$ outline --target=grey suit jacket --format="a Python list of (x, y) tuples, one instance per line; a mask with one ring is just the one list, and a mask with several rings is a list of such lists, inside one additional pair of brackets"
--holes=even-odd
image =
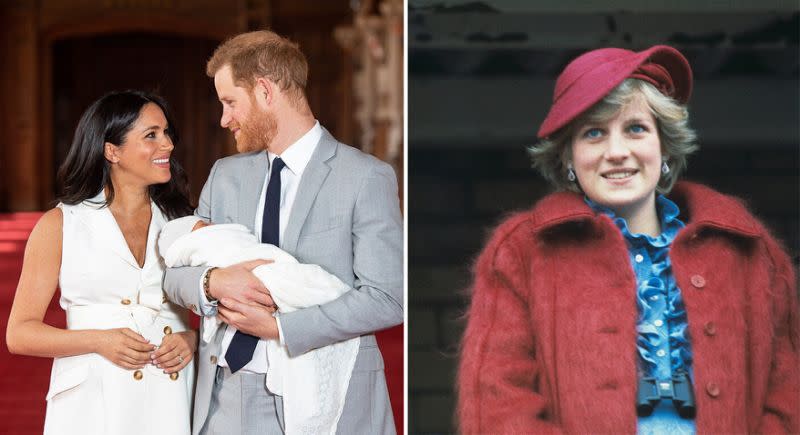
[[(372, 332), (403, 323), (403, 237), (396, 178), (392, 167), (370, 155), (338, 142), (323, 128), (323, 134), (301, 178), (288, 223), (280, 246), (301, 262), (319, 265), (352, 287), (351, 291), (326, 304), (281, 314), (280, 321), (285, 343), (290, 355), (294, 356), (319, 347), (358, 336), (363, 337), (337, 432), (344, 434), (374, 434), (395, 432), (383, 371), (383, 360)], [(214, 223), (240, 223), (251, 229), (268, 165), (266, 151), (228, 156), (216, 162), (202, 191), (195, 214)], [(194, 407), (193, 432), (198, 433), (207, 417), (216, 365), (224, 328), (220, 328), (214, 340), (207, 345), (201, 342), (198, 360), (198, 376)], [(165, 290), (170, 300), (197, 312), (201, 304), (199, 286), (204, 267), (168, 268), (165, 278)]]

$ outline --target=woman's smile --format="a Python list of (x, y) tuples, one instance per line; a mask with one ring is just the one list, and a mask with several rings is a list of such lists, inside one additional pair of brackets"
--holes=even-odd
[(620, 168), (622, 169), (614, 169), (601, 173), (601, 176), (606, 179), (615, 182), (623, 182), (628, 180), (638, 173), (638, 170), (634, 169)]
[(165, 157), (157, 158), (152, 160), (153, 164), (160, 168), (165, 169), (169, 169), (170, 165), (169, 161), (170, 161), (169, 155)]

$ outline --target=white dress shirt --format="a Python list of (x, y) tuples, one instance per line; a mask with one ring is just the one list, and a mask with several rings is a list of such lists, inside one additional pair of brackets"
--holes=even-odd
[[(260, 241), (262, 227), (266, 193), (273, 161), (276, 157), (280, 157), (286, 165), (280, 173), (281, 179), (279, 222), (279, 236), (281, 246), (283, 242), (283, 236), (289, 220), (291, 211), (302, 175), (322, 135), (322, 130), (318, 120), (312, 128), (299, 139), (291, 145), (279, 156), (268, 151), (269, 164), (255, 214), (254, 231)], [(246, 372), (266, 374), (268, 365), (265, 339), (260, 339), (256, 346), (252, 360), (240, 370)], [(228, 367), (225, 355), (236, 331), (235, 327), (228, 325), (221, 344), (221, 349), (218, 360), (218, 366)], [(205, 314), (214, 308), (215, 304), (209, 303), (201, 289), (202, 301), (205, 306), (201, 308)], [(280, 324), (279, 317), (276, 318), (280, 334)], [(282, 343), (282, 332), (280, 336)]]

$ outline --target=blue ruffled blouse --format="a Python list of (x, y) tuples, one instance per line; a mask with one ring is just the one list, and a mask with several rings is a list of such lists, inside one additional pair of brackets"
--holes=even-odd
[[(617, 217), (612, 210), (585, 198), (585, 202), (595, 211), (609, 216), (622, 233), (627, 243), (630, 259), (637, 281), (636, 297), (639, 315), (637, 325), (637, 346), (639, 365), (639, 376), (651, 376), (661, 380), (670, 380), (674, 371), (683, 370), (691, 374), (692, 353), (687, 329), (688, 321), (680, 290), (675, 283), (668, 254), (670, 245), (678, 233), (686, 225), (678, 219), (679, 209), (677, 205), (662, 195), (656, 197), (656, 207), (661, 226), (661, 234), (657, 237), (631, 233), (624, 218)], [(694, 420), (681, 418), (671, 402), (662, 400), (651, 415), (638, 418), (638, 434), (695, 434)]]

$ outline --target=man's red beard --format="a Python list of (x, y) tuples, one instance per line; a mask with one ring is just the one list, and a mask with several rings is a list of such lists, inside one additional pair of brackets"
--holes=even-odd
[(238, 137), (236, 137), (236, 146), (238, 152), (246, 152), (267, 150), (277, 134), (277, 119), (273, 114), (253, 108), (251, 114), (245, 122), (240, 125), (240, 131)]

